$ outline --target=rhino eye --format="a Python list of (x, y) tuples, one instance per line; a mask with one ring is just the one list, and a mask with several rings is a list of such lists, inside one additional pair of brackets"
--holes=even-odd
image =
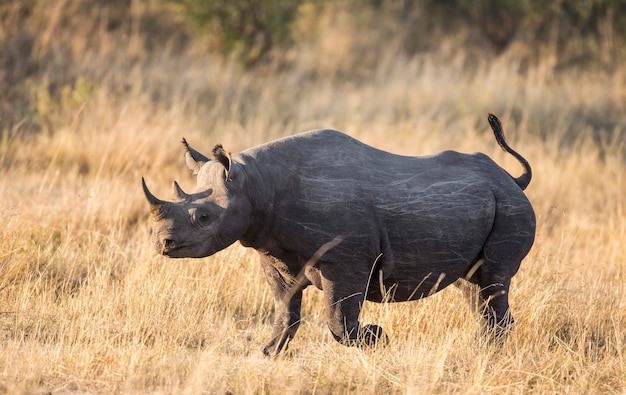
[(197, 224), (203, 226), (209, 224), (211, 217), (208, 212), (204, 211), (197, 211), (194, 216), (194, 219)]
[(194, 208), (192, 208), (188, 210), (189, 220), (190, 218), (191, 223), (202, 226), (207, 224), (208, 223), (210, 219), (209, 217), (209, 213), (205, 210)]

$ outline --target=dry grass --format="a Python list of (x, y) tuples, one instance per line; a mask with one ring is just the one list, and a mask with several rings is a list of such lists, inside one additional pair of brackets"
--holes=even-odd
[[(432, 55), (409, 60), (384, 51), (368, 77), (356, 83), (341, 76), (341, 66), (313, 61), (332, 52), (327, 39), (303, 47), (290, 68), (248, 72), (206, 53), (149, 59), (133, 69), (115, 63), (98, 79), (67, 86), (64, 100), (56, 104), (41, 93), (40, 113), (47, 111), (51, 129), (35, 134), (22, 132), (19, 125), (4, 129), (0, 146), (0, 392), (23, 393), (620, 393), (626, 392), (626, 224), (624, 140), (625, 68), (610, 75), (556, 74), (548, 62), (523, 74), (512, 56), (468, 67), (462, 55)], [(312, 289), (304, 292), (303, 323), (287, 354), (272, 361), (259, 352), (270, 333), (272, 299), (253, 252), (236, 245), (207, 259), (169, 260), (155, 255), (150, 246), (148, 212), (138, 180), (145, 174), (157, 196), (167, 197), (171, 180), (177, 178), (188, 190), (193, 180), (184, 167), (179, 141), (182, 135), (207, 152), (217, 141), (233, 152), (272, 138), (316, 127), (335, 127), (378, 147), (405, 154), (424, 154), (447, 148), (488, 153), (515, 175), (520, 165), (499, 150), (486, 124), (487, 111), (501, 115), (511, 145), (528, 157), (536, 175), (527, 192), (538, 214), (537, 242), (512, 284), (511, 305), (517, 320), (515, 333), (503, 348), (480, 347), (473, 334), (477, 327), (459, 291), (451, 288), (417, 303), (380, 305), (366, 304), (361, 321), (381, 324), (393, 339), (388, 347), (374, 352), (346, 348), (335, 343), (323, 321), (320, 293)], [(116, 94), (117, 78), (129, 85), (124, 95)], [(165, 101), (153, 100), (158, 86)], [(600, 124), (605, 130), (602, 140), (595, 134)], [(96, 68), (90, 56), (82, 66)]]

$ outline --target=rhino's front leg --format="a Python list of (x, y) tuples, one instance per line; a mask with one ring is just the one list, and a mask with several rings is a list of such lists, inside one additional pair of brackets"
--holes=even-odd
[(345, 346), (370, 347), (388, 344), (388, 338), (381, 327), (374, 325), (360, 325), (359, 316), (364, 300), (370, 272), (358, 272), (351, 270), (345, 272), (335, 265), (329, 264), (324, 268), (322, 282), (326, 305), (327, 322), (330, 330), (336, 340)]
[(263, 353), (268, 356), (275, 356), (283, 350), (286, 350), (289, 342), (295, 335), (300, 323), (300, 317), (302, 290), (298, 290), (294, 294), (288, 301), (279, 300), (279, 298), (275, 296), (275, 314), (273, 326), (274, 326), (271, 340), (266, 345), (263, 349)]
[(299, 284), (293, 281), (295, 277), (283, 272), (286, 267), (285, 264), (275, 258), (268, 256), (261, 255), (262, 266), (268, 283), (274, 295), (274, 325), (272, 336), (270, 340), (263, 349), (263, 353), (268, 356), (275, 356), (283, 350), (286, 350), (289, 342), (295, 335), (300, 324), (300, 318), (303, 284)]

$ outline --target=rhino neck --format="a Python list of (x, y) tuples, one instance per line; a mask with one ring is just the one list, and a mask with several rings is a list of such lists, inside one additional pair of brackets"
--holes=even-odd
[(258, 249), (265, 249), (266, 244), (271, 243), (270, 238), (274, 214), (274, 207), (276, 199), (276, 188), (280, 183), (280, 173), (276, 174), (272, 171), (272, 165), (255, 157), (242, 153), (240, 157), (246, 174), (246, 182), (245, 187), (252, 209), (249, 227), (239, 241), (243, 246)]

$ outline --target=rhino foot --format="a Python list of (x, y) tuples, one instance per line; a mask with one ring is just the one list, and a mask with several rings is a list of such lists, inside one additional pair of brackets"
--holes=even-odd
[(279, 336), (275, 336), (262, 350), (264, 355), (268, 357), (275, 357), (280, 353), (286, 351), (288, 348), (288, 344), (292, 337), (286, 334), (280, 334)]
[(363, 326), (360, 330), (359, 337), (359, 346), (363, 347), (376, 348), (380, 346), (385, 346), (389, 343), (389, 339), (380, 326), (372, 324), (368, 324)]
[(508, 310), (503, 318), (498, 319), (497, 317), (493, 312), (486, 308), (483, 312), (483, 317), (480, 324), (478, 333), (481, 343), (497, 346), (502, 346), (507, 339), (511, 331), (511, 329), (515, 321)]
[(360, 326), (350, 331), (347, 330), (343, 332), (343, 336), (337, 336), (331, 329), (331, 332), (336, 341), (346, 346), (364, 348), (376, 348), (380, 346), (385, 346), (388, 344), (389, 340), (383, 329), (377, 325), (370, 324), (368, 325)]

